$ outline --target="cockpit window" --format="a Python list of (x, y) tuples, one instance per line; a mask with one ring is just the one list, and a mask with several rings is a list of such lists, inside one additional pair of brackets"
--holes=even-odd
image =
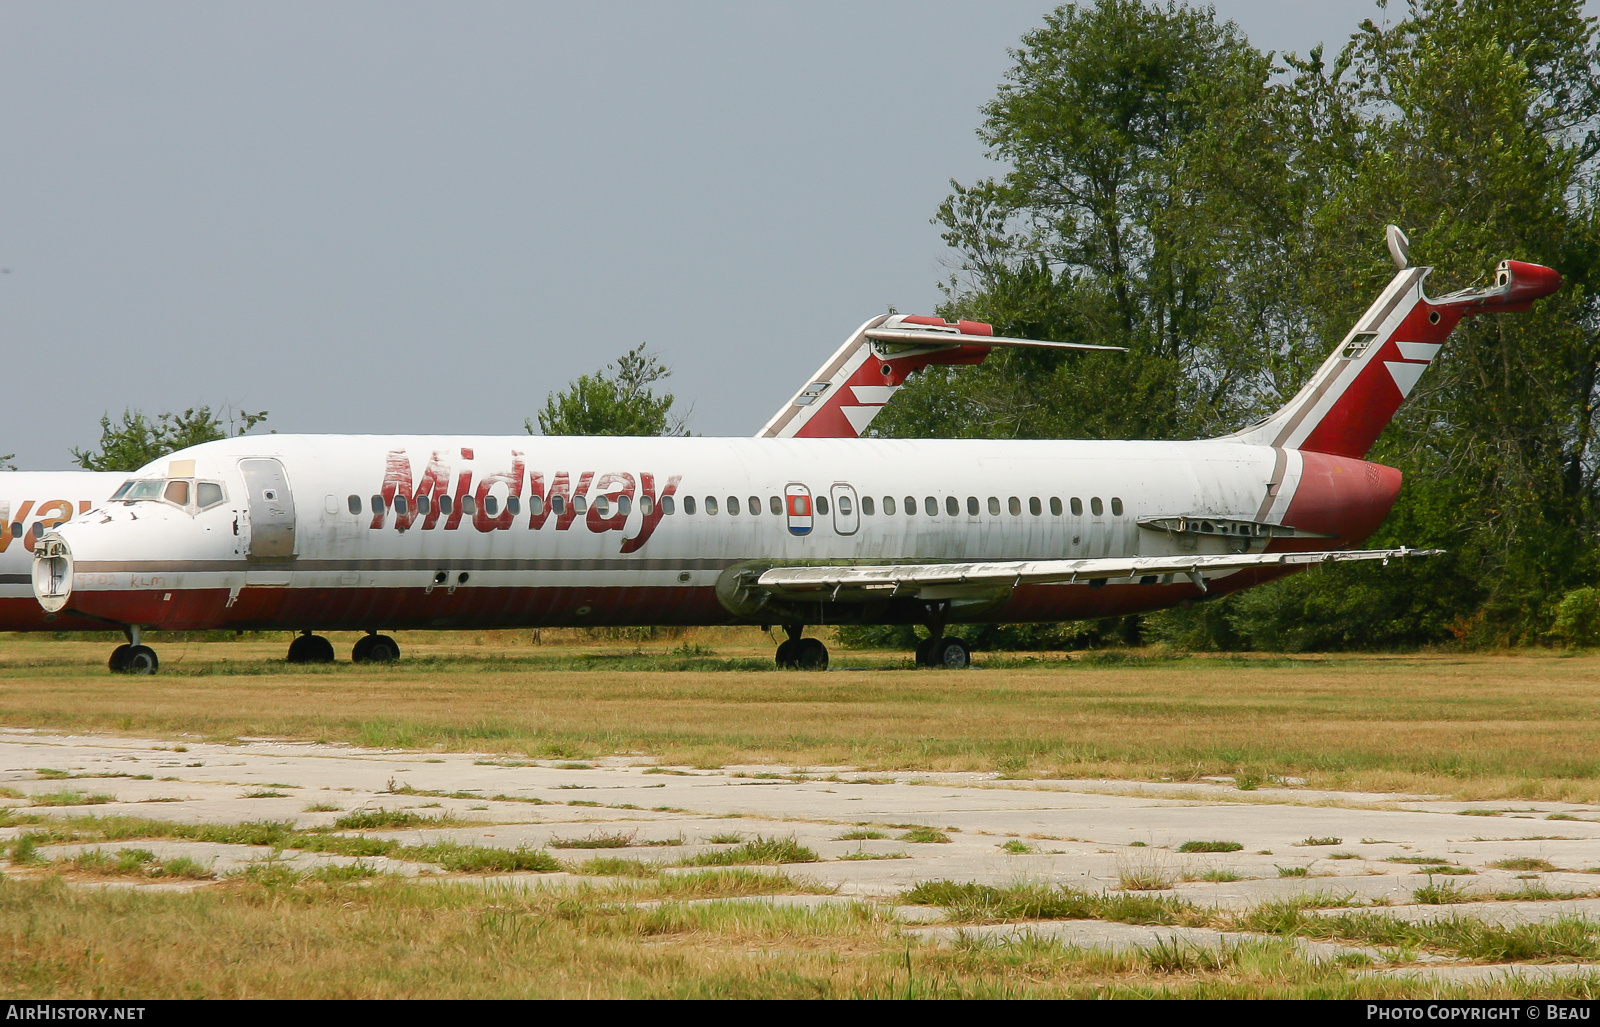
[(111, 498), (111, 500), (115, 500), (122, 499), (125, 495), (134, 485), (136, 481), (130, 480), (119, 487)]
[(179, 506), (187, 506), (190, 494), (190, 482), (182, 480), (169, 481), (162, 495), (165, 500)]
[(197, 483), (196, 490), (196, 504), (199, 510), (204, 510), (225, 500), (224, 490), (219, 483), (202, 481)]
[(121, 497), (124, 501), (157, 500), (161, 499), (165, 484), (165, 480), (137, 480), (129, 483)]

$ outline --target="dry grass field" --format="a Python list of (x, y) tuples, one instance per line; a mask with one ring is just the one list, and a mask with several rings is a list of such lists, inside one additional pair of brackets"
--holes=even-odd
[[(293, 822), (258, 821), (203, 830), (252, 837), (260, 858), (239, 870), (218, 872), (151, 851), (203, 829), (51, 809), (52, 795), (4, 789), (17, 806), (0, 810), (0, 841), (9, 863), (0, 884), (0, 989), (17, 998), (962, 997), (1597, 997), (1600, 926), (1571, 916), (1511, 927), (1471, 916), (1407, 921), (1374, 909), (1316, 910), (1352, 902), (1313, 892), (1226, 911), (1170, 896), (1082, 891), (1035, 880), (1000, 886), (941, 881), (868, 899), (836, 895), (799, 866), (702, 868), (686, 859), (667, 869), (565, 847), (519, 854), (528, 866), (451, 869), (443, 848), (385, 849), (354, 831), (295, 836)], [(969, 672), (915, 671), (905, 653), (835, 651), (830, 673), (776, 672), (769, 639), (755, 631), (706, 630), (658, 640), (606, 640), (571, 631), (399, 635), (405, 661), (393, 666), (287, 667), (284, 636), (208, 641), (153, 637), (164, 667), (155, 678), (114, 677), (103, 668), (112, 640), (0, 636), (0, 726), (218, 743), (267, 737), (568, 760), (635, 754), (691, 768), (754, 764), (873, 770), (981, 770), (1019, 778), (1191, 779), (1229, 774), (1241, 789), (1303, 781), (1307, 788), (1442, 794), (1459, 799), (1600, 800), (1600, 656), (1547, 653), (1235, 658), (1163, 654), (983, 654)], [(960, 929), (1067, 920), (1246, 932), (1246, 940), (1209, 949), (1170, 941), (1113, 950), (972, 934), (935, 944), (903, 910), (936, 905)], [(1580, 963), (1579, 973), (1451, 979), (1404, 976), (1423, 957), (1491, 970), (1508, 963)], [(380, 850), (442, 865), (420, 877), (400, 875), (370, 855)], [(344, 860), (309, 870), (285, 856), (314, 847)], [(8, 768), (21, 789), (35, 774), (50, 787), (71, 773)], [(389, 780), (389, 802), (425, 803)], [(1308, 942), (1347, 954), (1312, 958)], [(83, 788), (115, 788), (127, 772)], [(334, 637), (342, 660), (355, 636)]]
[[(1291, 777), (1314, 787), (1488, 798), (1600, 800), (1600, 656), (1550, 653), (1239, 657), (1103, 654), (1086, 656), (982, 654), (973, 670), (955, 672), (912, 670), (905, 654), (835, 651), (834, 670), (822, 674), (772, 670), (769, 639), (757, 631), (707, 630), (668, 641), (607, 642), (572, 631), (546, 632), (538, 645), (524, 632), (401, 635), (405, 660), (392, 666), (289, 667), (281, 661), (288, 636), (217, 642), (154, 639), (163, 660), (162, 674), (147, 678), (112, 677), (102, 664), (111, 643), (0, 635), (0, 725), (186, 736), (215, 740), (264, 736), (561, 758), (638, 754), (693, 766), (763, 763), (872, 769), (983, 770), (1019, 777), (1179, 780), (1234, 774), (1245, 786)], [(342, 656), (355, 636), (333, 639)]]
[[(1176, 943), (1111, 953), (1045, 941), (930, 946), (910, 937), (882, 905), (848, 901), (816, 905), (667, 898), (653, 885), (605, 883), (559, 888), (431, 884), (392, 880), (344, 882), (233, 881), (196, 894), (70, 888), (59, 877), (43, 884), (0, 882), (0, 985), (11, 998), (79, 996), (99, 1000), (171, 998), (1502, 998), (1597, 998), (1600, 982), (1592, 974), (1461, 983), (1363, 973), (1365, 959), (1310, 961), (1288, 936), (1206, 949)], [(1594, 931), (1564, 925), (1528, 932), (1478, 927), (1458, 929), (1446, 945), (1541, 943), (1559, 957), (1577, 943), (1587, 955), (1595, 948)], [(766, 890), (784, 890), (782, 875), (726, 873), (726, 895), (743, 894), (753, 878), (766, 878)], [(1179, 921), (1148, 901), (1142, 922)], [(1284, 906), (1248, 915), (1293, 920), (1296, 911)]]

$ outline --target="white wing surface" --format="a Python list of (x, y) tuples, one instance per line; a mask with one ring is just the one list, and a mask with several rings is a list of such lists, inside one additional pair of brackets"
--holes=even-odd
[(754, 585), (778, 597), (796, 599), (841, 599), (911, 597), (930, 599), (948, 598), (1029, 584), (1075, 584), (1100, 586), (1109, 583), (1169, 584), (1177, 577), (1187, 578), (1205, 592), (1207, 579), (1247, 569), (1342, 562), (1398, 559), (1441, 554), (1442, 550), (1395, 549), (1086, 559), (871, 565), (800, 566), (774, 567), (762, 573)]

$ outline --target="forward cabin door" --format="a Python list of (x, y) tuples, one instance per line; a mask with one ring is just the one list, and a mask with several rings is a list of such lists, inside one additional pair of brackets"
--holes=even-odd
[(279, 460), (270, 458), (240, 460), (239, 466), (245, 481), (250, 530), (246, 555), (250, 560), (288, 558), (296, 555), (296, 528), (295, 507), (284, 467)]

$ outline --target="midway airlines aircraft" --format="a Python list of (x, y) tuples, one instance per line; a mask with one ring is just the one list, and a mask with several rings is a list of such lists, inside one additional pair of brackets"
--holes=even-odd
[[(858, 437), (912, 371), (936, 363), (979, 364), (996, 346), (1042, 346), (1073, 349), (1119, 349), (1112, 347), (995, 338), (990, 325), (968, 321), (949, 326), (937, 317), (878, 318), (857, 332), (770, 421), (760, 436)], [(0, 472), (0, 632), (104, 629), (106, 624), (65, 614), (50, 617), (38, 604), (31, 585), (32, 550), (36, 541), (56, 526), (103, 503), (127, 478), (127, 473), (79, 471), (17, 472)], [(970, 341), (899, 347), (877, 354), (871, 347), (893, 327), (873, 334), (867, 331), (900, 320), (939, 327), (952, 337), (963, 336)], [(891, 369), (878, 379), (848, 387), (870, 356)]]
[[(1188, 442), (895, 440), (789, 437), (742, 439), (264, 435), (207, 442), (137, 471), (106, 503), (47, 533), (36, 543), (32, 586), (43, 610), (124, 628), (130, 640), (110, 658), (113, 670), (152, 673), (159, 661), (140, 638), (146, 629), (289, 629), (303, 632), (290, 647), (291, 661), (331, 661), (332, 646), (314, 630), (363, 630), (355, 661), (395, 659), (399, 647), (379, 630), (552, 625), (781, 624), (780, 667), (825, 667), (828, 653), (804, 626), (852, 622), (925, 624), (918, 664), (964, 667), (969, 650), (945, 629), (954, 623), (1070, 620), (1140, 612), (1249, 587), (1315, 563), (1407, 557), (1416, 550), (1353, 550), (1381, 523), (1399, 493), (1400, 472), (1362, 459), (1463, 316), (1525, 310), (1561, 285), (1553, 269), (1504, 260), (1492, 286), (1431, 298), (1423, 291), (1428, 268), (1407, 266), (1404, 235), (1391, 228), (1390, 249), (1401, 269), (1303, 389), (1263, 422), (1218, 439)], [(970, 330), (902, 318), (866, 325), (856, 343), (884, 359), (919, 345), (949, 356)], [(893, 384), (895, 365), (888, 358), (824, 375), (791, 405), (874, 405), (856, 376)]]

